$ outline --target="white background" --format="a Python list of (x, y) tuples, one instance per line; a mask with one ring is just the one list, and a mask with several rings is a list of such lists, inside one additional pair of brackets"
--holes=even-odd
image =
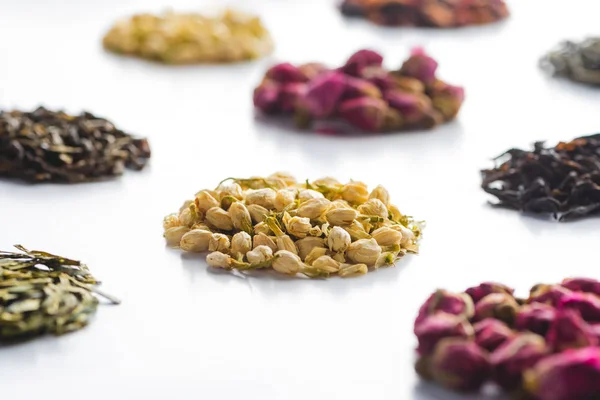
[[(277, 42), (273, 56), (253, 63), (230, 66), (169, 67), (107, 54), (101, 47), (101, 36), (116, 18), (143, 10), (158, 11), (169, 5), (178, 10), (212, 9), (200, 1), (150, 1), (0, 0), (0, 107), (31, 109), (40, 104), (75, 112), (85, 109), (113, 120), (119, 128), (149, 137), (153, 152), (150, 168), (109, 182), (73, 185), (30, 185), (0, 179), (0, 248), (8, 250), (15, 243), (84, 260), (104, 283), (103, 289), (123, 299), (122, 306), (101, 306), (91, 326), (79, 332), (0, 348), (0, 391), (6, 399), (207, 399), (211, 400), (270, 399), (455, 399), (452, 394), (419, 383), (412, 369), (414, 346), (412, 323), (419, 305), (437, 286), (460, 290), (488, 279), (514, 285), (522, 295), (536, 282), (554, 282), (571, 275), (599, 276), (596, 256), (600, 235), (598, 218), (561, 224), (487, 206), (488, 196), (479, 189), (479, 169), (490, 166), (490, 158), (513, 146), (525, 146), (537, 139), (561, 140), (600, 130), (598, 89), (549, 78), (537, 68), (538, 57), (564, 38), (580, 39), (598, 31), (599, 4), (593, 0), (530, 0), (510, 2), (513, 15), (507, 22), (491, 26), (456, 30), (383, 29), (362, 21), (344, 21), (330, 0), (240, 0), (238, 5), (261, 14)], [(277, 170), (289, 171), (300, 179), (330, 176), (385, 185), (402, 211), (428, 221), (420, 256), (407, 257), (396, 266), (358, 278), (317, 281), (238, 277), (208, 271), (203, 257), (188, 257), (163, 245), (161, 219), (201, 188), (212, 188), (225, 176), (267, 175)], [(467, 100), (457, 121), (430, 132), (340, 137), (296, 132), (255, 121), (250, 94), (267, 67), (276, 61), (341, 63), (354, 51), (367, 46), (382, 51), (389, 67), (398, 67), (413, 45), (423, 45), (440, 63), (439, 76), (451, 83), (465, 85)]]

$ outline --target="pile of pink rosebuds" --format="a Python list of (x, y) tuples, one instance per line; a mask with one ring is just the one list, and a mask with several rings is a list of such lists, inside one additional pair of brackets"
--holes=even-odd
[(487, 382), (492, 381), (505, 390), (522, 398), (542, 400), (583, 400), (600, 399), (600, 281), (583, 278), (571, 278), (557, 285), (535, 285), (526, 300), (513, 297), (513, 289), (497, 283), (484, 283), (458, 294), (440, 290), (432, 294), (420, 309), (414, 328), (418, 341), (416, 370), (424, 379), (431, 379), (448, 388), (463, 391), (477, 391)]
[(418, 47), (397, 71), (389, 71), (382, 66), (383, 56), (371, 50), (361, 50), (352, 55), (342, 67), (333, 69), (314, 63), (295, 66), (289, 63), (278, 64), (268, 70), (260, 85), (254, 91), (254, 106), (266, 114), (272, 115), (281, 114), (293, 116), (298, 127), (309, 128), (316, 121), (323, 120), (340, 119), (361, 130), (372, 132), (386, 132), (407, 129), (427, 129), (453, 119), (457, 115), (464, 99), (464, 89), (448, 84), (436, 78), (437, 62)]

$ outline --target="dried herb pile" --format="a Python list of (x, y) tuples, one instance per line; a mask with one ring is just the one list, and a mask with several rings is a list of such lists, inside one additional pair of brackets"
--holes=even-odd
[(483, 283), (462, 293), (452, 293), (441, 289), (432, 294), (422, 306), (415, 321), (414, 332), (418, 340), (416, 371), (423, 377), (453, 390), (466, 391), (479, 391), (483, 384), (491, 381), (519, 399), (556, 400), (600, 399), (600, 281), (584, 278), (570, 278), (557, 285), (540, 284), (533, 286), (527, 299), (516, 298), (512, 288), (496, 283)]
[(600, 85), (600, 38), (591, 38), (579, 43), (568, 41), (564, 42), (555, 50), (547, 54), (541, 61), (542, 67), (554, 75), (567, 77), (573, 80), (588, 84), (596, 85)]
[(213, 17), (194, 13), (181, 13), (167, 12), (161, 15), (141, 14), (117, 22), (104, 37), (103, 43), (105, 48), (114, 52), (172, 64), (227, 62), (235, 62), (259, 58), (270, 53), (274, 47), (271, 36), (258, 17), (231, 10), (227, 10), (221, 14)]
[(97, 310), (98, 301), (93, 293), (103, 296), (114, 304), (119, 304), (118, 300), (100, 292), (95, 286), (100, 284), (91, 274), (86, 266), (80, 262), (40, 251), (30, 251), (17, 244), (16, 248), (23, 253), (16, 253), (0, 251), (0, 341), (25, 338), (46, 333), (50, 333), (58, 335), (84, 328)]
[(379, 25), (394, 26), (415, 26), (447, 28), (493, 23), (508, 17), (509, 13), (506, 3), (502, 0), (456, 0), (450, 1), (442, 0), (344, 0), (341, 6), (342, 14), (353, 17), (363, 17)]
[(402, 213), (391, 203), (387, 190), (380, 185), (369, 192), (365, 183), (352, 181), (344, 185), (331, 177), (300, 183), (287, 174), (276, 173), (266, 178), (226, 179), (213, 190), (203, 190), (197, 193), (194, 200), (187, 200), (177, 213), (167, 216), (164, 221), (164, 235), (169, 245), (178, 246), (184, 251), (200, 252), (211, 251), (206, 258), (209, 266), (230, 270), (247, 271), (261, 269), (272, 269), (280, 273), (290, 275), (302, 274), (310, 278), (327, 277), (331, 275), (347, 276), (367, 273), (369, 269), (391, 264), (408, 252), (416, 253), (421, 232), (421, 225)]
[(375, 132), (387, 132), (408, 129), (428, 129), (454, 118), (458, 113), (464, 99), (464, 88), (451, 85), (435, 77), (438, 63), (418, 47), (398, 70), (388, 70), (383, 67), (383, 56), (371, 50), (361, 50), (352, 55), (343, 66), (333, 69), (314, 63), (297, 66), (287, 63), (275, 65), (267, 71), (261, 83), (254, 91), (253, 99), (255, 107), (267, 115), (288, 115), (293, 117), (297, 126), (301, 128), (309, 128), (319, 121), (338, 119), (362, 131)]
[(497, 197), (501, 205), (523, 211), (538, 213), (550, 213), (555, 218), (561, 221), (596, 214), (600, 209), (600, 134), (596, 134), (577, 138), (569, 142), (562, 142), (554, 147), (544, 147), (544, 142), (535, 142), (533, 152), (519, 149), (511, 149), (497, 157), (498, 164), (495, 168), (482, 171), (482, 187), (484, 191)]
[(118, 129), (109, 121), (87, 112), (75, 117), (60, 111), (51, 111), (41, 107), (32, 112), (14, 111), (0, 111), (0, 176), (7, 176), (34, 182), (48, 181), (65, 182), (80, 182), (121, 175), (125, 167), (137, 170), (144, 169), (150, 156), (150, 149), (146, 139), (136, 138)]

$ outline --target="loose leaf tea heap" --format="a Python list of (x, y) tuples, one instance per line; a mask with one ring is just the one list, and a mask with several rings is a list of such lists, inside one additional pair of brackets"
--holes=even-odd
[(137, 170), (144, 168), (150, 156), (150, 150), (147, 140), (135, 138), (120, 130), (107, 120), (86, 112), (74, 117), (61, 111), (51, 111), (44, 108), (39, 108), (33, 112), (13, 111), (0, 111), (0, 176), (14, 177), (33, 182), (47, 181), (68, 182), (80, 182), (121, 175), (125, 167)]
[(167, 12), (162, 15), (140, 14), (116, 23), (105, 36), (103, 42), (105, 48), (116, 53), (131, 55), (171, 64), (178, 64), (223, 62), (235, 62), (259, 58), (271, 52), (273, 48), (272, 38), (258, 17), (231, 10), (227, 10), (220, 15), (213, 17), (190, 13), (181, 13)]
[(255, 107), (268, 115), (280, 114), (293, 116), (298, 127), (307, 128), (315, 121), (326, 119), (340, 119), (363, 131), (378, 132), (430, 128), (452, 119), (457, 115), (464, 99), (464, 89), (440, 81), (435, 75), (438, 64), (418, 47), (397, 71), (389, 71), (382, 66), (383, 57), (372, 50), (361, 50), (351, 56), (341, 68), (332, 69), (313, 63), (296, 66), (286, 63), (275, 65), (267, 71), (261, 84), (255, 89), (253, 98)]
[(450, 389), (462, 391), (478, 391), (487, 382), (491, 381), (501, 388), (522, 398), (542, 400), (600, 399), (600, 281), (584, 278), (570, 278), (557, 285), (540, 284), (533, 286), (527, 299), (515, 298), (513, 289), (502, 284), (486, 282), (460, 293), (452, 293), (442, 289), (434, 292), (421, 307), (414, 325), (414, 332), (418, 340), (416, 371), (425, 379), (432, 380)]
[(215, 190), (203, 190), (197, 193), (194, 200), (185, 201), (178, 214), (168, 215), (164, 221), (164, 235), (169, 245), (178, 246), (185, 251), (200, 252), (211, 251), (206, 260), (211, 267), (246, 271), (260, 269), (272, 269), (280, 273), (290, 275), (302, 274), (312, 278), (334, 275), (346, 276), (367, 273), (369, 269), (391, 264), (408, 252), (417, 253), (417, 242), (421, 235), (421, 226), (410, 217), (404, 215), (390, 201), (388, 191), (380, 185), (370, 192), (364, 183), (352, 181), (344, 185), (332, 178), (324, 178), (311, 182), (300, 183), (287, 174), (278, 173), (265, 178), (257, 177), (246, 179), (229, 178), (221, 182)]
[(389, 26), (418, 26), (444, 28), (458, 27), (470, 25), (478, 25), (492, 23), (508, 17), (509, 11), (504, 0), (455, 0), (451, 1), (435, 0), (344, 0), (341, 6), (342, 13), (348, 16), (355, 16), (364, 17), (377, 24)]
[(495, 168), (482, 171), (482, 187), (484, 191), (497, 197), (500, 201), (500, 205), (523, 211), (538, 213), (550, 213), (559, 221), (585, 216), (596, 213), (600, 210), (600, 133), (595, 135), (580, 137), (570, 142), (562, 142), (554, 147), (545, 147), (543, 142), (535, 143), (533, 152), (519, 149), (511, 149), (496, 158), (500, 162)]
[(541, 61), (542, 67), (554, 75), (565, 76), (573, 80), (589, 84), (600, 85), (600, 38), (591, 38), (579, 43), (567, 41), (563, 43), (555, 50), (547, 54)]
[(18, 339), (46, 333), (61, 334), (77, 330), (86, 326), (97, 309), (98, 301), (93, 293), (103, 296), (114, 304), (119, 304), (118, 300), (100, 292), (94, 287), (100, 283), (90, 273), (87, 267), (81, 262), (39, 251), (30, 251), (21, 246), (14, 246), (24, 253), (16, 253), (0, 251), (0, 340)]

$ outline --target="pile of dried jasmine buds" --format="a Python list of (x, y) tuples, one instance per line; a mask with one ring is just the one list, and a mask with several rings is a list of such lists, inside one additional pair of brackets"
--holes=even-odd
[(591, 38), (579, 43), (568, 41), (564, 42), (555, 50), (547, 54), (541, 61), (542, 68), (547, 70), (554, 75), (565, 76), (573, 80), (588, 84), (596, 85), (600, 85), (600, 38)]
[(170, 12), (157, 16), (149, 14), (134, 15), (128, 19), (117, 22), (104, 37), (103, 44), (106, 49), (122, 54), (133, 55), (147, 59), (173, 64), (181, 64), (211, 62), (234, 62), (259, 58), (271, 52), (273, 48), (273, 43), (270, 35), (258, 17), (231, 10), (227, 10), (220, 15), (213, 17), (190, 13), (178, 13)]
[(382, 67), (383, 57), (372, 50), (361, 50), (352, 55), (342, 67), (331, 70), (320, 64), (312, 63), (295, 66), (289, 63), (276, 64), (267, 71), (261, 83), (254, 91), (253, 100), (256, 108), (268, 115), (293, 115), (297, 127), (308, 128), (315, 122), (330, 119), (340, 119), (360, 130), (372, 132), (386, 132), (410, 129), (428, 129), (454, 118), (459, 111), (464, 99), (464, 90), (436, 78), (438, 63), (421, 49), (417, 47), (399, 70), (391, 71)]
[(528, 299), (515, 298), (513, 289), (498, 283), (483, 283), (458, 294), (439, 290), (432, 294), (420, 309), (413, 328), (418, 340), (416, 371), (425, 379), (431, 379), (448, 388), (463, 391), (478, 391), (487, 381), (493, 381), (501, 388), (522, 398), (532, 398), (540, 400), (600, 399), (600, 281), (584, 278), (570, 278), (557, 285), (538, 284), (532, 287)]
[(388, 191), (380, 185), (370, 192), (364, 183), (353, 181), (343, 185), (333, 178), (323, 178), (310, 183), (299, 183), (290, 175), (277, 173), (265, 178), (257, 177), (246, 179), (229, 178), (221, 182), (215, 190), (203, 190), (197, 193), (194, 200), (185, 201), (178, 214), (168, 215), (164, 220), (164, 234), (168, 245), (177, 246), (186, 251), (197, 252), (211, 251), (206, 258), (209, 266), (231, 270), (246, 271), (271, 268), (280, 273), (290, 275), (302, 274), (310, 278), (327, 277), (331, 275), (347, 276), (367, 273), (369, 269), (389, 265), (408, 252), (418, 252), (417, 242), (421, 235), (421, 225), (402, 213), (390, 201)]
[(443, 28), (447, 28), (494, 23), (509, 16), (509, 10), (504, 0), (455, 0), (451, 1), (443, 0), (344, 0), (341, 5), (341, 12), (348, 16), (364, 17), (377, 24), (389, 26), (421, 26)]

